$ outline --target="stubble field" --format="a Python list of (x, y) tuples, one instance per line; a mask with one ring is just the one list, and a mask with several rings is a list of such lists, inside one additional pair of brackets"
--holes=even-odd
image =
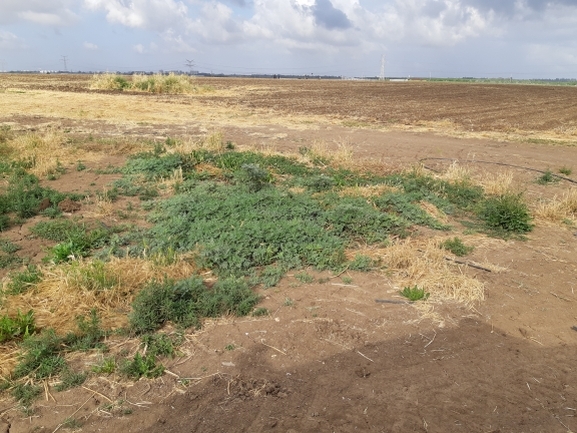
[[(577, 220), (577, 89), (570, 87), (417, 82), (390, 83), (305, 80), (196, 79), (194, 93), (173, 95), (90, 89), (90, 76), (54, 75), (0, 75), (0, 228), (0, 275), (4, 278), (0, 314), (3, 388), (0, 412), (6, 432), (74, 430), (95, 431), (398, 432), (564, 432), (577, 430), (576, 348)], [(399, 293), (405, 289), (422, 289), (427, 299), (410, 303)], [(31, 310), (35, 325), (25, 329), (7, 325)], [(31, 353), (50, 362), (30, 363)]]

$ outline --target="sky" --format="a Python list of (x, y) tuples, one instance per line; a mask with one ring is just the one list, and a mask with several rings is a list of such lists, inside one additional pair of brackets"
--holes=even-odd
[(450, 77), (577, 78), (577, 0), (0, 0), (0, 70), (134, 71), (189, 70), (188, 65), (201, 72), (252, 74), (336, 75), (348, 77), (380, 76), (383, 56), (386, 77)]

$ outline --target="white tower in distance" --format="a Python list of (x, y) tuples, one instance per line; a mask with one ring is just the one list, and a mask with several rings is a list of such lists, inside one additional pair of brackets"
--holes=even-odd
[(385, 80), (385, 56), (383, 53), (381, 60), (381, 66), (380, 71), (379, 80)]

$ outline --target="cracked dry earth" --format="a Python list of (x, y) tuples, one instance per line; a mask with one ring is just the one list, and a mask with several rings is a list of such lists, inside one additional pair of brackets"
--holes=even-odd
[[(500, 433), (577, 431), (577, 332), (571, 328), (577, 324), (577, 227), (539, 222), (525, 240), (500, 240), (478, 235), (462, 235), (463, 229), (454, 221), (457, 233), (476, 248), (467, 260), (495, 265), (501, 271), (491, 272), (455, 265), (455, 271), (471, 275), (484, 283), (486, 299), (470, 308), (456, 303), (435, 304), (426, 314), (412, 305), (377, 303), (375, 299), (394, 298), (398, 287), (394, 277), (385, 273), (347, 273), (346, 283), (341, 276), (314, 274), (322, 282), (302, 283), (289, 274), (277, 287), (262, 291), (262, 303), (272, 314), (259, 318), (226, 318), (207, 322), (201, 331), (186, 334), (185, 355), (166, 362), (169, 372), (159, 379), (128, 382), (118, 377), (92, 376), (84, 387), (45, 396), (31, 418), (10, 407), (10, 401), (2, 401), (0, 433), (65, 431), (64, 419), (74, 416), (83, 432), (283, 432), (459, 432)], [(356, 158), (378, 160), (387, 165), (410, 165), (424, 158), (452, 158), (462, 160), (473, 172), (499, 172), (503, 167), (465, 162), (474, 159), (544, 169), (576, 164), (577, 152), (574, 147), (514, 143), (472, 138), (454, 138), (426, 133), (350, 128), (337, 125), (298, 129), (272, 124), (265, 126), (221, 126), (224, 138), (242, 146), (266, 146), (282, 152), (296, 151), (304, 143), (321, 140), (333, 147), (344, 140), (352, 146)], [(575, 186), (563, 182), (545, 187), (534, 184), (535, 175), (520, 168), (512, 172), (531, 198), (550, 197)], [(96, 181), (87, 174), (69, 173), (57, 181), (84, 190), (79, 176), (86, 176), (86, 185)], [(433, 159), (427, 165), (436, 170), (446, 169), (451, 162)], [(183, 125), (167, 125), (163, 133), (174, 137)], [(113, 404), (121, 400), (125, 409), (119, 412)], [(159, 134), (151, 126), (139, 133)], [(94, 358), (77, 361), (90, 365)]]

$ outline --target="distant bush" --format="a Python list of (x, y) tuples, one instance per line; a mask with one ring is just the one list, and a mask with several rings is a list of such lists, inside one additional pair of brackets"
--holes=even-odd
[(148, 75), (132, 75), (129, 79), (121, 75), (107, 73), (105, 74), (95, 74), (90, 83), (90, 88), (97, 90), (126, 90), (139, 91), (151, 93), (167, 93), (171, 94), (192, 93), (199, 89), (194, 83), (194, 79), (188, 76), (171, 74), (167, 75), (160, 74)]

